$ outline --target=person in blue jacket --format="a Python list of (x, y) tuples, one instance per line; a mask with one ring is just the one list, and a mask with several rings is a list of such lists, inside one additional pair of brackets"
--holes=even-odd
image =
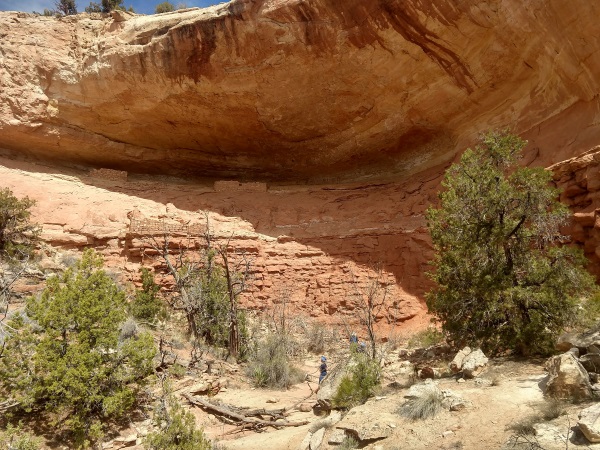
[(319, 379), (319, 384), (320, 384), (327, 374), (327, 362), (326, 364), (327, 359), (325, 356), (321, 356), (320, 374)]

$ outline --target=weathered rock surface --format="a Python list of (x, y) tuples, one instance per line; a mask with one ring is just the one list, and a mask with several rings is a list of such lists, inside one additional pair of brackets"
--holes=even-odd
[(600, 373), (600, 354), (596, 353), (589, 353), (579, 358), (579, 361), (586, 370), (587, 372)]
[[(590, 261), (589, 269), (600, 282), (600, 147), (594, 147), (583, 154), (549, 167), (553, 172), (553, 177), (556, 184), (562, 191), (560, 199), (565, 204), (569, 206), (574, 215), (571, 224), (563, 231), (571, 237), (571, 241), (583, 249), (586, 256)], [(578, 335), (571, 333), (562, 336), (559, 342), (559, 349), (565, 351), (573, 345), (581, 349), (595, 343), (600, 346), (600, 330), (595, 330), (583, 335)]]
[(467, 346), (460, 350), (455, 356), (452, 361), (449, 365), (450, 369), (455, 373), (457, 373), (461, 371), (465, 358), (472, 352), (471, 348)]
[[(135, 281), (142, 263), (162, 270), (144, 244), (144, 232), (132, 232), (128, 213), (138, 209), (144, 219), (196, 223), (203, 218), (198, 210), (211, 212), (218, 236), (254, 258), (256, 277), (244, 303), (255, 310), (267, 308), (291, 288), (291, 304), (302, 313), (319, 318), (353, 314), (358, 300), (348, 297), (348, 286), (368, 281), (370, 264), (381, 262), (393, 304), (377, 319), (397, 323), (424, 315), (423, 296), (431, 284), (425, 276), (432, 253), (423, 213), (435, 197), (444, 168), (481, 130), (509, 125), (530, 141), (524, 163), (546, 166), (580, 154), (600, 141), (599, 70), (598, 4), (584, 0), (564, 3), (541, 0), (478, 0), (474, 2), (377, 0), (236, 0), (227, 4), (154, 16), (115, 15), (108, 17), (81, 15), (57, 19), (21, 13), (0, 13), (0, 147), (13, 157), (31, 156), (38, 160), (96, 169), (90, 172), (51, 169), (12, 161), (1, 167), (2, 185), (38, 200), (35, 217), (44, 227), (43, 238), (53, 245), (76, 250), (90, 245), (100, 250), (111, 265)], [(597, 159), (593, 152), (559, 166), (557, 184), (566, 187), (564, 199), (579, 213), (572, 237), (600, 269), (595, 208), (599, 208)], [(147, 173), (205, 176), (218, 182), (208, 185), (131, 175)], [(297, 181), (323, 184), (291, 187)], [(256, 180), (275, 180), (270, 186)]]
[(548, 376), (545, 388), (545, 394), (551, 397), (562, 399), (574, 399), (579, 400), (591, 398), (593, 395), (592, 387), (587, 372), (572, 353), (566, 353), (552, 357), (548, 362), (546, 366), (548, 372)]
[(350, 410), (346, 416), (335, 426), (346, 431), (346, 433), (356, 438), (360, 441), (370, 441), (382, 439), (388, 437), (399, 423), (399, 418), (395, 415), (384, 412), (374, 415), (369, 405), (372, 402), (368, 402), (367, 404), (356, 407)]
[[(387, 284), (390, 302), (380, 319), (385, 323), (398, 323), (422, 317), (426, 308), (418, 298), (431, 286), (423, 277), (432, 250), (427, 241), (423, 213), (427, 204), (427, 193), (439, 182), (440, 174), (430, 174), (431, 179), (373, 186), (362, 185), (297, 187), (270, 187), (265, 191), (247, 190), (215, 190), (213, 185), (194, 185), (157, 178), (120, 181), (89, 176), (86, 172), (73, 171), (59, 174), (43, 166), (0, 159), (0, 180), (19, 197), (28, 196), (37, 200), (33, 219), (43, 225), (43, 239), (66, 252), (92, 245), (106, 258), (107, 265), (123, 275), (127, 281), (137, 281), (141, 264), (157, 269), (157, 281), (168, 287), (170, 281), (160, 261), (155, 258), (145, 241), (153, 232), (151, 228), (162, 221), (180, 231), (186, 227), (196, 233), (205, 222), (204, 211), (209, 213), (212, 229), (217, 239), (228, 241), (233, 249), (244, 252), (252, 259), (254, 276), (243, 303), (256, 311), (270, 308), (286, 294), (294, 314), (331, 320), (335, 317), (351, 320), (359, 303), (353, 293), (374, 274), (369, 264), (378, 260), (385, 268), (383, 282)], [(189, 242), (180, 235), (173, 239), (175, 250), (178, 244), (194, 246), (202, 242), (198, 234)], [(61, 264), (60, 254), (46, 264)], [(411, 195), (404, 193), (412, 182)], [(404, 197), (404, 206), (398, 203)]]
[(319, 386), (319, 389), (317, 393), (317, 401), (320, 406), (326, 409), (332, 409), (332, 400), (342, 380), (347, 373), (348, 375), (348, 361), (339, 363), (335, 369), (336, 370), (331, 370)]
[(465, 378), (473, 378), (478, 375), (484, 370), (488, 363), (488, 359), (484, 353), (480, 349), (476, 349), (467, 355), (463, 361), (461, 369)]
[(578, 423), (579, 428), (588, 440), (592, 443), (600, 443), (600, 403), (597, 403), (581, 411)]
[(291, 180), (381, 178), (391, 174), (409, 174), (451, 159), (484, 128), (509, 126), (531, 140), (528, 161), (545, 166), (573, 156), (597, 143), (600, 127), (599, 91), (600, 37), (597, 32), (598, 4), (585, 0), (562, 2), (544, 0), (408, 1), (348, 0), (236, 0), (212, 7), (151, 16), (119, 14), (104, 18), (82, 14), (60, 19), (17, 13), (0, 13), (0, 148), (51, 160), (139, 172)]
[(465, 378), (473, 378), (479, 375), (484, 370), (488, 363), (488, 359), (484, 353), (479, 349), (473, 350), (469, 346), (465, 347), (457, 353), (452, 361), (449, 365), (451, 371), (455, 373), (461, 372)]
[(321, 444), (323, 440), (325, 432), (325, 428), (321, 428), (315, 432), (311, 437), (309, 445), (309, 449), (312, 450), (318, 450), (321, 446)]

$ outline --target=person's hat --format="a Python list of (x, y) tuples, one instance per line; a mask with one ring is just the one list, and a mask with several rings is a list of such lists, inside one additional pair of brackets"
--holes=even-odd
[(324, 362), (328, 359), (324, 356), (321, 356), (321, 361)]

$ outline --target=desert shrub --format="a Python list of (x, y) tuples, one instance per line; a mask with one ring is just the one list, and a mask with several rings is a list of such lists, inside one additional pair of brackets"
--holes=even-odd
[(55, 7), (57, 12), (61, 14), (68, 15), (72, 15), (77, 14), (77, 9), (76, 5), (75, 0), (55, 0)]
[(327, 344), (327, 332), (326, 328), (323, 324), (317, 323), (313, 323), (307, 333), (307, 344), (306, 349), (310, 352), (316, 354), (321, 354), (325, 353), (326, 348)]
[(152, 273), (146, 268), (142, 268), (140, 272), (141, 273), (142, 289), (136, 291), (134, 298), (129, 305), (129, 313), (136, 319), (153, 325), (157, 319), (165, 318), (165, 310), (157, 294), (161, 287), (155, 283)]
[(432, 346), (437, 344), (443, 341), (444, 336), (441, 331), (434, 327), (430, 326), (425, 330), (423, 330), (415, 334), (409, 339), (408, 344), (409, 348), (424, 348)]
[[(214, 261), (215, 255), (213, 251), (208, 253), (206, 267), (193, 268), (189, 265), (184, 265), (181, 270), (190, 281), (186, 288), (187, 304), (193, 312), (192, 319), (197, 333), (208, 345), (227, 349), (230, 345), (231, 307), (227, 281), (224, 268), (217, 265)], [(249, 333), (247, 325), (247, 319), (244, 311), (236, 309), (240, 345), (238, 359), (243, 360), (247, 359)], [(234, 273), (233, 277), (239, 276)]]
[(380, 367), (377, 360), (364, 353), (354, 353), (351, 358), (349, 373), (343, 377), (337, 390), (332, 399), (333, 406), (340, 408), (350, 408), (364, 403), (375, 394), (380, 384), (381, 372)]
[(154, 419), (155, 431), (147, 435), (144, 441), (144, 448), (151, 450), (210, 450), (213, 448), (210, 442), (205, 436), (201, 429), (197, 429), (194, 416), (191, 412), (184, 410), (182, 406), (170, 395), (167, 400), (159, 404), (155, 409)]
[(435, 387), (430, 389), (425, 389), (421, 395), (404, 403), (399, 410), (400, 414), (412, 420), (420, 420), (430, 418), (438, 414), (442, 409), (444, 397), (441, 391)]
[(549, 399), (541, 404), (539, 408), (540, 415), (544, 421), (549, 421), (555, 419), (561, 416), (566, 414), (566, 410), (565, 403), (558, 399)]
[(341, 443), (337, 448), (339, 450), (351, 450), (359, 448), (359, 443), (354, 437), (350, 436), (346, 436)]
[(175, 5), (168, 1), (166, 1), (159, 4), (155, 7), (155, 14), (157, 14), (175, 11)]
[(0, 432), (0, 448), (11, 450), (39, 450), (41, 447), (41, 439), (35, 437), (23, 431), (20, 427), (16, 427), (10, 424), (8, 424), (5, 430)]
[(132, 338), (136, 337), (139, 332), (139, 327), (137, 323), (134, 319), (128, 318), (121, 326), (119, 340), (121, 341), (125, 341)]
[(510, 424), (506, 429), (513, 431), (514, 434), (518, 436), (532, 436), (536, 433), (534, 425), (539, 422), (540, 418), (536, 416), (531, 415), (520, 419)]
[(267, 336), (265, 339), (258, 343), (257, 348), (251, 353), (248, 369), (248, 374), (252, 379), (256, 387), (268, 387), (287, 388), (303, 380), (305, 376), (300, 370), (293, 366), (290, 360), (288, 349), (292, 344), (290, 336), (275, 333)]
[(523, 354), (544, 354), (553, 351), (556, 337), (576, 319), (576, 300), (593, 292), (593, 279), (583, 268), (587, 262), (581, 250), (565, 245), (561, 226), (567, 223), (570, 215), (568, 208), (558, 202), (558, 191), (551, 186), (552, 173), (540, 167), (534, 168), (520, 166), (518, 160), (526, 142), (506, 132), (492, 132), (482, 136), (480, 145), (463, 153), (460, 162), (449, 167), (443, 182), (439, 208), (430, 207), (427, 212), (428, 226), (436, 254), (433, 264), (436, 270), (430, 275), (437, 285), (427, 296), (428, 309), (438, 318), (449, 338), (457, 345), (469, 344), (481, 346), (486, 353), (495, 353), (510, 349)]
[(101, 437), (106, 425), (122, 417), (135, 406), (137, 397), (148, 375), (152, 373), (155, 350), (152, 336), (147, 333), (140, 333), (128, 339), (120, 340), (122, 325), (126, 318), (125, 296), (102, 269), (102, 259), (91, 250), (87, 250), (79, 263), (61, 276), (48, 279), (46, 287), (39, 297), (28, 298), (25, 313), (13, 315), (10, 322), (11, 333), (6, 337), (0, 365), (0, 393), (19, 402), (25, 412), (42, 408), (52, 413), (50, 423), (65, 429), (76, 447), (86, 446)]
[(597, 324), (600, 319), (600, 292), (598, 292), (589, 298), (584, 300), (580, 306), (578, 322), (578, 325), (584, 328), (588, 328), (592, 327)]
[(21, 199), (16, 198), (9, 188), (0, 189), (0, 260), (10, 261), (27, 259), (30, 256), (34, 249), (41, 231), (38, 225), (31, 223), (31, 207), (35, 205), (35, 201), (25, 197)]
[(182, 365), (178, 363), (174, 363), (176, 364), (171, 365), (168, 370), (170, 375), (171, 375), (176, 378), (181, 378), (185, 376), (187, 372), (186, 368)]

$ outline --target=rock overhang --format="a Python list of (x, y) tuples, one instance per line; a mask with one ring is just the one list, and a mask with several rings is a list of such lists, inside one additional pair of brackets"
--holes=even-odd
[[(533, 139), (531, 159), (544, 166), (577, 153), (551, 137), (557, 127), (576, 136), (574, 148), (598, 137), (598, 85), (600, 37), (593, 34), (594, 3), (580, 0), (567, 6), (549, 0), (456, 2), (445, 0), (406, 2), (399, 0), (310, 0), (237, 0), (223, 5), (151, 16), (119, 15), (102, 18), (83, 14), (61, 19), (36, 17), (20, 13), (0, 13), (3, 63), (0, 69), (0, 148), (61, 163), (113, 168), (142, 173), (297, 182), (397, 178), (448, 162), (484, 129), (506, 127)], [(584, 120), (560, 120), (562, 116), (580, 105)]]

